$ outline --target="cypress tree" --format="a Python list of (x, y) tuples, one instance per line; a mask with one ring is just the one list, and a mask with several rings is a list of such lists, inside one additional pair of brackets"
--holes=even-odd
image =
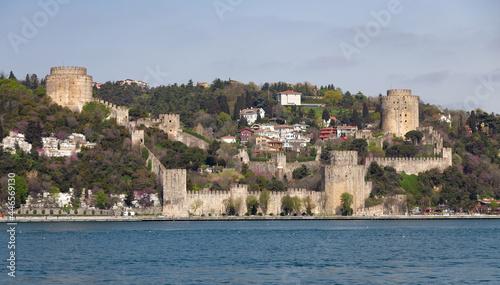
[(12, 71), (10, 71), (9, 79), (13, 80), (17, 80), (17, 79), (14, 75)]
[(366, 103), (363, 103), (363, 121), (364, 123), (368, 123), (370, 121), (369, 112), (368, 108)]

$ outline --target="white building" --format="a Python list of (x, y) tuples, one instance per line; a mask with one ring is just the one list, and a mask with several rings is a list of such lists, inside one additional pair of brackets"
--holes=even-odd
[(354, 135), (358, 129), (357, 126), (341, 126), (337, 127), (337, 137), (347, 136), (347, 135), (351, 136), (355, 136)]
[(280, 102), (281, 105), (301, 105), (301, 97), (302, 93), (288, 90), (286, 91), (280, 92), (276, 94), (276, 100)]
[(117, 82), (121, 85), (127, 85), (136, 84), (142, 87), (149, 88), (149, 84), (145, 82), (137, 80), (127, 79), (126, 80), (120, 81)]
[(8, 136), (3, 139), (2, 143), (4, 151), (10, 152), (10, 153), (14, 154), (16, 153), (15, 149), (16, 143), (19, 147), (19, 148), (26, 152), (30, 152), (32, 148), (31, 144), (25, 141), (25, 137), (24, 134), (11, 131), (10, 131)]
[(221, 138), (222, 141), (228, 143), (235, 143), (236, 141), (236, 137), (232, 136), (225, 136)]
[(240, 111), (240, 119), (244, 118), (242, 117), (246, 118), (247, 122), (247, 125), (251, 125), (257, 121), (257, 119), (259, 114), (261, 118), (264, 118), (265, 114), (265, 111), (261, 108), (247, 108), (249, 109), (244, 109)]
[[(60, 157), (71, 156), (72, 154), (80, 152), (81, 145), (91, 148), (95, 147), (95, 143), (90, 143), (85, 140), (85, 136), (82, 134), (73, 133), (66, 140), (60, 140), (53, 136), (47, 137), (42, 137), (43, 148), (39, 150), (39, 154), (51, 157)], [(4, 138), (2, 143), (4, 151), (14, 154), (16, 143), (24, 152), (30, 152), (32, 148), (31, 144), (25, 141), (25, 137), (24, 134), (10, 131), (9, 136)]]

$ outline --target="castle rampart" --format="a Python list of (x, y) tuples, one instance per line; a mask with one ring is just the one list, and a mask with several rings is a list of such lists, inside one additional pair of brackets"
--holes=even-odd
[(435, 168), (437, 168), (442, 171), (448, 167), (452, 165), (452, 148), (443, 148), (441, 152), (441, 157), (428, 157), (406, 158), (399, 157), (395, 158), (366, 158), (365, 166), (368, 167), (374, 161), (378, 163), (381, 167), (388, 166), (395, 168), (397, 172), (403, 172), (403, 171), (407, 174), (416, 174)]
[(46, 76), (47, 94), (53, 102), (65, 107), (67, 107), (73, 111), (80, 112), (85, 103), (92, 101), (92, 76), (87, 75), (87, 68), (71, 66), (51, 67), (51, 74)]

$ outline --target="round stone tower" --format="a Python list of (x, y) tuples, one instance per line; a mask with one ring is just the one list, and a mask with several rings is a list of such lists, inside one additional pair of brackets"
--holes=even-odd
[(87, 75), (87, 68), (71, 66), (61, 66), (57, 67), (52, 67), (50, 74), (46, 78), (46, 87), (47, 95), (51, 98), (53, 102), (65, 107), (67, 107), (73, 111), (80, 112), (85, 103), (92, 101), (92, 76)]
[(391, 89), (387, 91), (387, 96), (381, 96), (380, 101), (382, 113), (381, 114), (381, 128), (385, 131), (392, 133), (399, 137), (404, 136), (408, 131), (415, 130), (419, 127), (419, 97), (411, 94), (411, 89)]

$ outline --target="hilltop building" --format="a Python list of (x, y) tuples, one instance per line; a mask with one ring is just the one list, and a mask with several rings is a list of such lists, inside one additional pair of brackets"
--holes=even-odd
[(301, 97), (302, 93), (289, 90), (281, 92), (280, 92), (276, 94), (276, 100), (280, 102), (281, 105), (301, 105)]
[(240, 119), (242, 118), (246, 118), (247, 122), (247, 125), (251, 125), (257, 121), (259, 114), (260, 116), (260, 118), (264, 118), (265, 114), (265, 113), (264, 109), (260, 108), (247, 108), (249, 109), (244, 109), (240, 111)]

